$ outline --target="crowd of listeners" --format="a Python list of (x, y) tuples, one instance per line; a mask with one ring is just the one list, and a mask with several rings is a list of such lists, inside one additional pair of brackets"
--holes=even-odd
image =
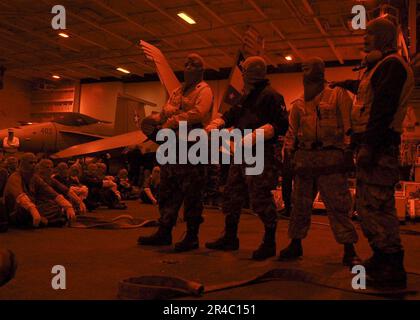
[(138, 199), (143, 203), (157, 205), (159, 197), (160, 168), (156, 166), (148, 170), (142, 170), (141, 175), (135, 167), (137, 175), (133, 176), (133, 167), (123, 165), (117, 170), (115, 175), (110, 174), (110, 169), (102, 158), (94, 158), (89, 161), (71, 161), (54, 163), (51, 159), (43, 158), (39, 159), (33, 153), (25, 153), (19, 159), (13, 155), (0, 159), (0, 226), (5, 223), (19, 227), (63, 226), (75, 220), (80, 215), (91, 212), (100, 207), (106, 207), (110, 209), (124, 210), (128, 206), (122, 201)]

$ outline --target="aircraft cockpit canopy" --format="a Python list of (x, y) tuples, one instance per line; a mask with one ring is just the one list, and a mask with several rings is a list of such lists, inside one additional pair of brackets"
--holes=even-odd
[(70, 112), (66, 112), (66, 113), (55, 114), (53, 117), (52, 122), (56, 122), (57, 123), (68, 126), (83, 126), (100, 123), (107, 123), (106, 121), (102, 121), (83, 114)]

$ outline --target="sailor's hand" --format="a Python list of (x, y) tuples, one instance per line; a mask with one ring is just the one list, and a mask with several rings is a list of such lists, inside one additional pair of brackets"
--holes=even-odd
[(211, 124), (207, 125), (204, 129), (208, 134), (209, 132), (210, 134), (211, 130), (218, 129), (218, 126), (215, 124)]
[(32, 217), (33, 221), (33, 226), (38, 228), (41, 222), (41, 218), (42, 219), (40, 214), (38, 210), (35, 206), (34, 206), (30, 208), (30, 213)]
[(205, 127), (205, 131), (208, 133), (212, 130), (221, 128), (222, 127), (225, 125), (225, 121), (221, 118), (215, 118)]
[(102, 186), (105, 188), (111, 188), (116, 187), (116, 185), (113, 181), (106, 179), (105, 178), (102, 182)]
[(162, 121), (162, 117), (160, 113), (153, 113), (147, 117), (149, 117), (149, 118), (158, 123)]
[(66, 208), (65, 209), (66, 215), (69, 222), (72, 222), (76, 220), (76, 215), (74, 210), (73, 207), (68, 207)]
[(177, 121), (176, 117), (170, 117), (170, 118), (166, 120), (164, 124), (163, 123), (162, 128), (171, 129), (175, 129), (179, 126), (178, 119)]
[(83, 215), (87, 213), (87, 209), (86, 206), (83, 201), (80, 201), (79, 204), (79, 210), (81, 215)]
[(173, 115), (179, 111), (179, 108), (168, 103), (163, 106), (163, 110), (165, 114), (165, 116), (169, 117)]

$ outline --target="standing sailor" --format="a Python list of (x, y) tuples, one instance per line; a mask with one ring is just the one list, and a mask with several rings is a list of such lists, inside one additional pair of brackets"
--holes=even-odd
[[(150, 236), (140, 236), (137, 242), (141, 245), (172, 245), (172, 230), (176, 223), (180, 208), (184, 203), (184, 219), (187, 225), (187, 231), (184, 239), (174, 245), (177, 252), (193, 250), (199, 247), (198, 233), (200, 225), (203, 221), (202, 215), (203, 207), (203, 190), (205, 186), (205, 173), (203, 164), (194, 165), (189, 163), (183, 164), (162, 164), (160, 174), (159, 207), (160, 217), (158, 231)], [(163, 110), (158, 116), (156, 123), (161, 123), (162, 128), (178, 130), (180, 121), (187, 121), (188, 131), (197, 128), (202, 128), (211, 118), (213, 102), (213, 92), (207, 83), (203, 81), (204, 69), (204, 60), (197, 54), (189, 54), (186, 59), (184, 73), (185, 83), (173, 92)]]
[(356, 148), (356, 176), (357, 180), (356, 199), (356, 208), (361, 220), (362, 229), (369, 242), (373, 252), (373, 256), (363, 263), (366, 269), (367, 284), (376, 287), (385, 287), (402, 288), (406, 287), (407, 278), (403, 263), (404, 253), (399, 232), (399, 223), (396, 213), (394, 194), (394, 188), (399, 179), (399, 167), (398, 158), (401, 139), (402, 125), (407, 109), (407, 102), (414, 85), (412, 71), (404, 60), (397, 52), (397, 30), (394, 24), (385, 18), (378, 18), (369, 22), (365, 38), (365, 50), (367, 54), (365, 61), (366, 70), (360, 80), (349, 80), (332, 84), (332, 86), (341, 86), (357, 94), (352, 111), (352, 141)]
[(345, 134), (350, 132), (350, 114), (352, 101), (347, 92), (341, 88), (333, 89), (326, 87), (326, 82), (324, 78), (325, 64), (320, 58), (312, 58), (302, 62), (304, 91), (303, 96), (293, 102), (289, 119), (289, 129), (287, 133), (284, 154), (291, 158), (294, 153), (293, 159), (295, 175), (293, 195), (293, 206), (289, 228), (290, 245), (280, 252), (280, 260), (295, 259), (303, 255), (301, 240), (306, 237), (310, 226), (313, 203), (318, 189), (326, 207), (328, 216), (336, 241), (344, 246), (344, 256), (342, 261), (344, 265), (351, 266), (361, 263), (353, 247), (359, 238), (349, 216), (351, 208), (351, 200), (346, 173), (345, 154), (353, 161), (352, 154), (344, 153), (351, 139)]

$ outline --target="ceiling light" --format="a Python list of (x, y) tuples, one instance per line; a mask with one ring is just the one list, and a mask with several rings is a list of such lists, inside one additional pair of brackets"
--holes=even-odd
[(285, 59), (288, 61), (292, 61), (293, 59), (294, 58), (290, 55), (287, 55), (286, 57), (285, 55)]
[(64, 38), (69, 38), (69, 35), (65, 33), (62, 32), (58, 34), (60, 36)]
[(52, 78), (56, 79), (60, 79), (61, 77), (57, 75), (52, 75)]
[(182, 19), (188, 23), (191, 24), (196, 24), (196, 21), (184, 12), (179, 12), (177, 15)]
[(119, 67), (115, 70), (117, 70), (123, 73), (128, 74), (131, 72), (123, 68)]

